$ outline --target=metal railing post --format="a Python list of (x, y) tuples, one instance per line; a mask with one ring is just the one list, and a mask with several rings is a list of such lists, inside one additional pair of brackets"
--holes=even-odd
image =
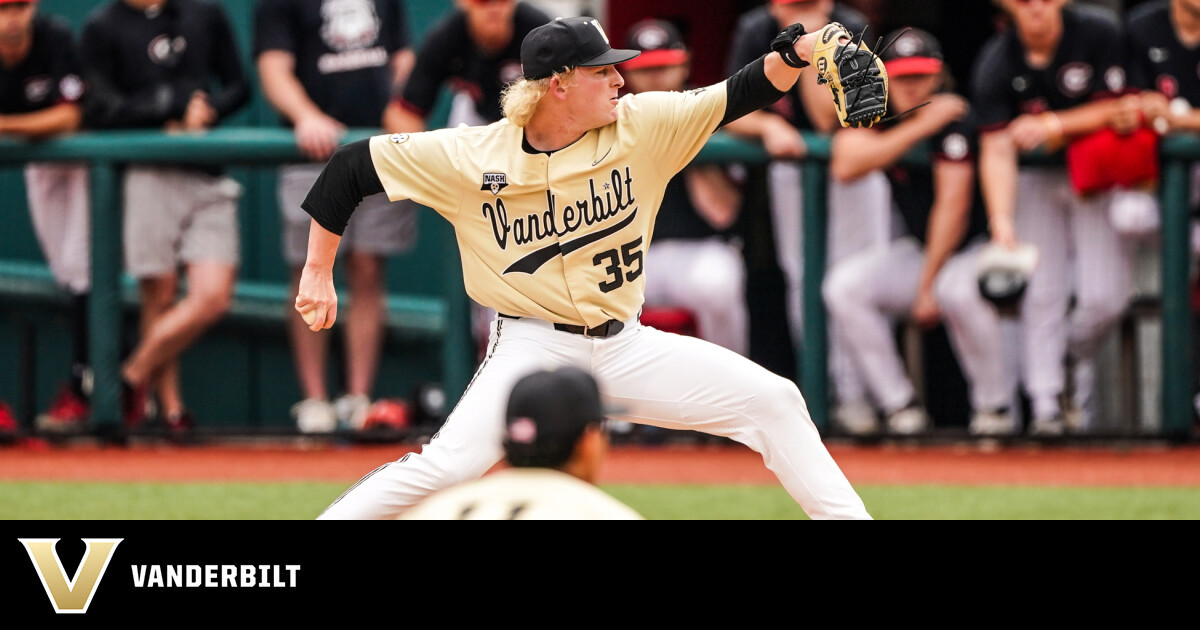
[(802, 302), (803, 339), (798, 341), (800, 348), (799, 382), (812, 419), (818, 429), (825, 430), (829, 423), (829, 407), (827, 357), (828, 345), (826, 320), (822, 292), (822, 281), (826, 267), (827, 231), (827, 163), (810, 157), (803, 163), (803, 263)]
[(91, 287), (88, 316), (90, 361), (93, 374), (93, 390), (91, 396), (91, 410), (93, 426), (101, 433), (110, 433), (120, 426), (120, 341), (122, 328), (120, 278), (122, 268), (121, 253), (121, 218), (120, 165), (109, 161), (93, 160), (90, 170), (91, 200)]
[(1169, 437), (1186, 437), (1190, 431), (1193, 415), (1192, 395), (1194, 380), (1191, 352), (1192, 342), (1189, 273), (1190, 254), (1189, 250), (1190, 234), (1188, 200), (1189, 184), (1187, 175), (1189, 163), (1181, 158), (1164, 157), (1164, 176), (1162, 184), (1162, 357), (1162, 435)]

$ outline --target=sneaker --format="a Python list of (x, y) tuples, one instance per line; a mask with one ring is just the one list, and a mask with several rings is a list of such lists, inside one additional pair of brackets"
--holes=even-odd
[(371, 406), (371, 401), (369, 397), (361, 394), (355, 395), (348, 394), (340, 397), (334, 401), (333, 405), (339, 425), (350, 430), (361, 430), (365, 425), (368, 412)]
[(134, 387), (122, 381), (121, 392), (121, 403), (124, 428), (133, 428), (143, 424), (153, 415), (150, 406), (149, 397), (145, 386)]
[(1016, 433), (1016, 424), (1007, 408), (995, 410), (984, 410), (975, 412), (968, 426), (969, 434), (976, 436), (1002, 436)]
[(302, 401), (292, 406), (291, 413), (296, 420), (297, 428), (303, 433), (329, 433), (335, 431), (337, 427), (337, 414), (332, 404), (322, 399), (309, 398)]
[(0, 433), (16, 433), (18, 429), (18, 425), (16, 417), (9, 405), (0, 400)]
[(87, 401), (77, 394), (69, 387), (62, 387), (59, 392), (47, 410), (35, 418), (35, 428), (39, 431), (57, 433), (72, 433), (82, 431), (89, 421), (90, 411)]
[(166, 414), (164, 418), (164, 424), (168, 431), (175, 432), (186, 432), (191, 430), (195, 425), (195, 420), (193, 415), (190, 410), (185, 410), (181, 412)]
[(928, 428), (929, 420), (925, 411), (919, 404), (912, 403), (889, 414), (885, 422), (889, 433), (900, 435), (914, 435), (922, 433)]
[(1034, 419), (1029, 428), (1030, 434), (1034, 436), (1049, 437), (1054, 437), (1061, 436), (1066, 432), (1067, 426), (1064, 415), (1059, 412), (1051, 416), (1038, 418)]
[(865, 401), (857, 400), (838, 405), (834, 413), (834, 419), (837, 426), (847, 433), (860, 436), (876, 434), (879, 429), (878, 419), (873, 407)]

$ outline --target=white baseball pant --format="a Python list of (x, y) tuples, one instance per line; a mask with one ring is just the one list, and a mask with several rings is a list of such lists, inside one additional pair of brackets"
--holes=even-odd
[(602, 340), (555, 330), (549, 322), (533, 319), (499, 318), (493, 324), (487, 356), (439, 432), (420, 451), (378, 468), (349, 489), (318, 517), (322, 519), (393, 519), (427, 495), (457, 483), (480, 477), (503, 458), (502, 437), (508, 393), (519, 378), (533, 371), (567, 365), (577, 365), (595, 374), (605, 403), (624, 411), (620, 419), (671, 429), (694, 430), (731, 438), (762, 454), (765, 463), (807, 514), (814, 519), (870, 519), (862, 502), (824, 446), (797, 386), (736, 353), (700, 339), (659, 331), (631, 320), (619, 334)]
[[(860, 371), (871, 395), (885, 412), (901, 409), (914, 398), (914, 390), (896, 346), (892, 326), (894, 319), (908, 317), (914, 304), (925, 259), (922, 245), (914, 238), (904, 237), (884, 249), (861, 253), (842, 262), (828, 275), (823, 287), (826, 303), (838, 331), (843, 335), (842, 342)], [(934, 281), (934, 292), (957, 356), (970, 388), (970, 399), (974, 410), (993, 410), (1009, 406), (1015, 389), (1015, 381), (1005, 369), (1001, 321), (996, 311), (980, 295), (976, 280), (977, 258), (981, 244), (975, 244), (949, 258)]]
[[(844, 183), (829, 179), (827, 207), (827, 273), (843, 260), (857, 253), (886, 245), (891, 239), (891, 216), (890, 185), (882, 172), (877, 171), (855, 180)], [(772, 162), (768, 171), (773, 229), (778, 260), (787, 282), (787, 304), (789, 323), (793, 339), (798, 344), (803, 338), (802, 304), (803, 294), (803, 201), (802, 172), (799, 162)], [(837, 399), (842, 402), (866, 399), (866, 391), (862, 377), (840, 341), (841, 336), (831, 327), (837, 325), (831, 322), (829, 330), (828, 366)]]
[[(1068, 351), (1079, 360), (1090, 360), (1102, 340), (1126, 309), (1132, 288), (1132, 251), (1129, 242), (1121, 238), (1111, 225), (1108, 210), (1110, 194), (1082, 200), (1075, 194), (1063, 169), (1029, 169), (1019, 170), (1015, 225), (1018, 240), (1036, 245), (1039, 251), (1039, 260), (1022, 301), (1020, 317), (1023, 330), (1022, 373), (1026, 391), (1031, 399), (1034, 417), (1045, 417), (1058, 412), (1058, 396), (1064, 389), (1064, 360)], [(1068, 313), (1072, 293), (1075, 298), (1074, 308)]]
[(63, 163), (29, 163), (24, 170), (27, 196), (32, 223), (41, 248), (56, 281), (75, 294), (86, 294), (90, 288), (90, 200), (89, 171), (86, 164)]
[(745, 356), (749, 347), (747, 307), (745, 297), (745, 267), (742, 252), (738, 246), (718, 237), (704, 239), (669, 239), (653, 241), (646, 254), (646, 279), (645, 302), (647, 306), (671, 305), (686, 308), (696, 316), (699, 337)]

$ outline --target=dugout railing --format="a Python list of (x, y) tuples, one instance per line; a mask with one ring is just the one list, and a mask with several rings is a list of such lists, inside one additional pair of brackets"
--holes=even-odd
[[(18, 166), (31, 161), (81, 161), (90, 164), (92, 205), (92, 295), (89, 306), (90, 353), (95, 374), (92, 404), (93, 421), (101, 426), (119, 424), (119, 334), (123, 306), (136, 299), (121, 272), (121, 176), (125, 165), (133, 163), (180, 164), (218, 164), (228, 166), (270, 167), (303, 160), (291, 132), (283, 129), (227, 127), (200, 134), (168, 134), (157, 132), (91, 132), (35, 143), (0, 139), (0, 166)], [(1200, 160), (1200, 137), (1168, 137), (1161, 147), (1162, 168), (1161, 311), (1162, 406), (1159, 433), (1165, 438), (1186, 439), (1192, 435), (1194, 382), (1190, 299), (1189, 174), (1192, 163)], [(449, 267), (438, 297), (390, 295), (388, 327), (401, 335), (435, 339), (441, 344), (441, 381), (451, 404), (464, 389), (477, 362), (470, 331), (469, 305), (462, 286), (457, 248), (449, 241), (439, 245), (439, 263)], [(797, 376), (815, 423), (824, 431), (830, 418), (826, 315), (819, 282), (803, 282), (804, 341), (796, 344)], [(803, 277), (823, 278), (826, 265), (828, 166), (831, 144), (828, 136), (804, 133), (808, 156), (803, 161)], [(287, 287), (276, 283), (239, 281), (230, 318), (246, 321), (281, 321)], [(0, 298), (19, 300), (53, 299), (56, 292), (46, 266), (6, 260), (0, 252)], [(695, 162), (740, 163), (750, 166), (764, 166), (770, 159), (761, 146), (717, 132), (698, 155)], [(345, 142), (369, 136), (370, 130), (350, 130)], [(928, 155), (918, 150), (905, 158), (910, 161), (927, 161)]]
[[(211, 164), (229, 167), (274, 167), (284, 163), (304, 161), (291, 132), (282, 128), (222, 128), (201, 134), (168, 134), (156, 131), (90, 132), (34, 143), (0, 139), (0, 166), (19, 166), (29, 162), (85, 162), (90, 166), (92, 287), (88, 306), (89, 354), (93, 369), (92, 420), (97, 428), (116, 426), (121, 422), (119, 364), (123, 312), (137, 304), (136, 288), (122, 270), (121, 187), (123, 169), (129, 164)], [(406, 340), (432, 341), (440, 346), (440, 372), (432, 375), (452, 401), (463, 391), (475, 366), (475, 351), (471, 337), (467, 299), (461, 283), (458, 252), (449, 241), (436, 249), (441, 255), (434, 263), (446, 269), (439, 296), (389, 294), (386, 324), (390, 336)], [(282, 329), (288, 294), (287, 283), (238, 279), (228, 320), (238, 326), (276, 325)], [(44, 264), (5, 259), (0, 253), (0, 299), (10, 302), (51, 302), (66, 299)], [(371, 131), (351, 129), (343, 140), (347, 142), (370, 136)]]

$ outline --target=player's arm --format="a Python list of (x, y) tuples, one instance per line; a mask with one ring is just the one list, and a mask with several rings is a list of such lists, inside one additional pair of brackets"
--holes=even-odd
[(795, 39), (790, 51), (791, 63), (785, 62), (780, 52), (769, 53), (753, 61), (726, 80), (727, 99), (725, 115), (718, 126), (722, 126), (769, 105), (779, 99), (793, 86), (800, 75), (802, 68), (811, 62), (814, 47), (817, 42), (817, 34), (805, 33), (801, 25), (792, 25), (786, 32)]
[(1009, 133), (1019, 151), (1031, 151), (1040, 147), (1056, 150), (1072, 139), (1101, 129), (1109, 125), (1118, 114), (1119, 103), (1117, 99), (1106, 98), (1094, 101), (1065, 110), (1051, 111), (1034, 114), (1023, 114), (1015, 118), (1009, 125)]
[(256, 63), (266, 99), (278, 112), (293, 123), (299, 148), (310, 158), (320, 161), (327, 159), (337, 147), (345, 128), (341, 123), (324, 113), (311, 99), (295, 74), (295, 57), (290, 51), (270, 49), (260, 53)]
[(294, 307), (304, 318), (310, 329), (314, 332), (331, 327), (336, 322), (337, 306), (337, 295), (333, 280), (333, 267), (341, 237), (321, 226), (317, 220), (313, 219), (310, 224), (310, 232), (308, 240), (307, 259), (302, 271)]
[(45, 137), (61, 133), (67, 133), (77, 130), (80, 126), (82, 119), (82, 108), (75, 102), (64, 102), (38, 111), (22, 114), (0, 115), (0, 134), (10, 134), (32, 139)]
[(967, 228), (974, 189), (974, 162), (936, 161), (933, 170), (935, 195), (927, 230), (924, 262), (919, 282), (917, 298), (914, 303), (913, 317), (922, 326), (933, 326), (938, 320), (938, 310), (933, 291), (934, 281), (946, 262), (953, 254), (961, 242)]
[(732, 181), (721, 165), (708, 164), (706, 165), (693, 165), (684, 171), (685, 181), (689, 197), (702, 219), (715, 230), (722, 231), (731, 227), (737, 219), (742, 201), (742, 194), (736, 183)]
[(792, 159), (804, 157), (808, 151), (801, 133), (782, 116), (767, 110), (759, 110), (727, 123), (723, 129), (728, 133), (760, 142), (769, 155), (775, 159)]
[(316, 331), (332, 326), (336, 318), (337, 299), (333, 284), (333, 266), (340, 239), (354, 210), (366, 196), (384, 192), (384, 187), (376, 171), (370, 153), (369, 138), (339, 147), (329, 159), (301, 206), (313, 219), (310, 225), (307, 259), (301, 275), (295, 308), (303, 315), (311, 330)]
[(384, 130), (389, 133), (404, 132), (410, 133), (424, 131), (426, 127), (424, 118), (405, 105), (402, 99), (392, 99), (388, 104), (383, 115), (382, 124)]
[(918, 144), (945, 128), (947, 124), (962, 117), (967, 112), (967, 101), (955, 94), (937, 94), (931, 98), (929, 104), (916, 111), (910, 118), (883, 131), (855, 128), (841, 130), (833, 136), (830, 168), (832, 176), (839, 181), (849, 181), (894, 164)]
[(980, 140), (980, 184), (987, 211), (989, 226), (993, 242), (1009, 248), (1014, 248), (1017, 244), (1013, 217), (1014, 213), (1018, 170), (1018, 148), (1007, 128), (982, 134)]
[[(386, 132), (417, 132), (426, 130), (424, 118), (415, 112), (405, 108), (403, 103), (394, 98), (386, 105), (381, 121), (381, 127)], [(409, 47), (399, 51), (392, 56), (393, 80), (393, 92), (398, 94), (403, 90), (413, 71), (416, 60), (415, 54)]]

